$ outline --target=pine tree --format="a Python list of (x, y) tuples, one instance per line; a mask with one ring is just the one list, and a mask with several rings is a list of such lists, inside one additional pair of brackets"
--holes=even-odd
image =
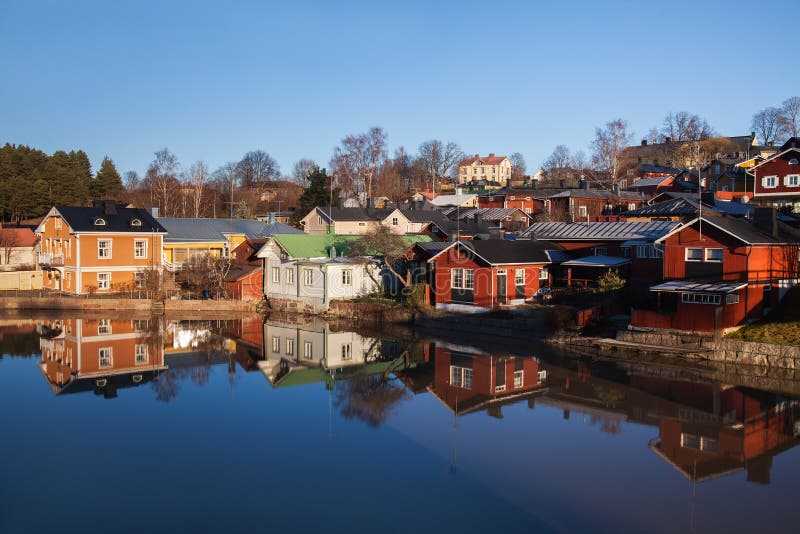
[(93, 198), (117, 198), (123, 189), (122, 180), (112, 160), (107, 155), (102, 161), (100, 169), (91, 184), (90, 191)]
[(317, 206), (328, 206), (331, 201), (332, 196), (334, 200), (338, 200), (338, 188), (331, 196), (331, 178), (327, 175), (326, 170), (315, 167), (307, 177), (308, 184), (299, 199), (299, 208), (295, 215), (295, 220), (299, 221)]

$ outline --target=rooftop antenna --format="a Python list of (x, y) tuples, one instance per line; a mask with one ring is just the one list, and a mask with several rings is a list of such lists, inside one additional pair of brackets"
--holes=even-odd
[(702, 231), (702, 179), (701, 175), (700, 154), (700, 146), (698, 142), (695, 146), (697, 151), (697, 161), (698, 179), (699, 221), (699, 233), (700, 241), (703, 242)]

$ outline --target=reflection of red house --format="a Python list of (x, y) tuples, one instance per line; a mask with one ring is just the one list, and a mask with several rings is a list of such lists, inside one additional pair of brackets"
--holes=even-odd
[[(497, 305), (518, 304), (531, 299), (542, 285), (547, 285), (549, 278), (547, 266), (552, 262), (544, 244), (536, 241), (492, 239), (488, 240), (458, 241), (434, 255), (428, 262), (433, 268), (431, 283), (436, 306), (458, 308), (462, 306), (490, 309)], [(558, 248), (554, 244), (549, 248)]]
[(529, 394), (544, 387), (546, 372), (539, 368), (539, 361), (532, 357), (496, 356), (471, 354), (436, 346), (434, 358), (434, 377), (432, 385), (428, 389), (453, 412), (459, 415), (487, 409), (490, 415), (500, 416), (500, 402)]
[(775, 305), (798, 276), (798, 238), (791, 229), (779, 226), (773, 209), (758, 209), (754, 223), (727, 217), (698, 218), (674, 230), (657, 241), (664, 249), (664, 282), (650, 288), (657, 296), (656, 310), (633, 310), (631, 325), (637, 327), (711, 332), (738, 325), (749, 319), (761, 318), (765, 309)]

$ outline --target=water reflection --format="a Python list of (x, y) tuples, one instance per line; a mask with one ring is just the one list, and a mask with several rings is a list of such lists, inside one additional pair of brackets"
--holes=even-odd
[[(167, 321), (162, 318), (121, 320), (108, 318), (43, 320), (35, 323), (41, 354), (39, 368), (56, 395), (90, 392), (111, 400), (124, 390), (149, 385), (158, 401), (169, 402), (178, 396), (185, 381), (203, 387), (216, 367), (226, 374), (232, 389), (245, 373), (263, 374), (265, 386), (276, 390), (320, 386), (327, 391), (330, 407), (345, 419), (359, 420), (374, 429), (388, 422), (403, 403), (420, 395), (431, 395), (456, 418), (487, 416), (503, 420), (505, 408), (521, 404), (530, 409), (540, 406), (558, 410), (565, 421), (577, 416), (607, 435), (621, 436), (627, 423), (650, 426), (654, 433), (643, 445), (690, 481), (700, 482), (744, 470), (748, 481), (769, 485), (774, 457), (796, 446), (800, 435), (800, 404), (794, 397), (682, 374), (666, 366), (585, 359), (557, 360), (532, 355), (496, 353), (440, 341), (380, 339), (350, 331), (340, 331), (321, 321), (282, 322), (255, 317), (225, 321)], [(25, 353), (34, 324), (0, 326), (0, 339), (6, 353)]]

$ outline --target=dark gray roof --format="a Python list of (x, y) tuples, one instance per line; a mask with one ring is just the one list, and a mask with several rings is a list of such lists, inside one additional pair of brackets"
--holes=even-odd
[(586, 189), (570, 189), (550, 196), (549, 198), (563, 198), (567, 197), (609, 199), (623, 199), (640, 200), (644, 198), (640, 193), (629, 191), (622, 191), (618, 194), (608, 190)]
[(446, 208), (442, 211), (449, 219), (454, 220), (459, 219), (463, 220), (468, 219), (473, 219), (477, 216), (479, 220), (492, 221), (498, 221), (512, 215), (517, 212), (528, 215), (518, 208)]
[(487, 239), (489, 240), (459, 241), (457, 246), (462, 246), (475, 252), (476, 255), (493, 265), (502, 264), (543, 263), (551, 263), (547, 250), (553, 250), (553, 245), (527, 240)]
[(665, 181), (672, 178), (668, 176), (666, 177), (641, 178), (634, 181), (628, 188), (631, 189), (645, 187), (656, 187)]
[(681, 224), (677, 222), (665, 221), (654, 221), (650, 222), (592, 222), (588, 223), (578, 222), (569, 223), (561, 222), (544, 222), (534, 223), (521, 233), (520, 237), (531, 239), (554, 240), (618, 240), (623, 241), (633, 239), (652, 241), (666, 234)]
[(401, 209), (399, 210), (410, 222), (425, 223), (429, 222), (438, 223), (447, 219), (440, 210), (422, 209)]
[(164, 242), (226, 242), (229, 234), (243, 235), (248, 238), (256, 238), (282, 234), (302, 234), (302, 231), (277, 222), (267, 223), (255, 220), (241, 219), (180, 218), (159, 218), (158, 220), (168, 233)]
[(674, 198), (667, 201), (641, 207), (637, 209), (625, 212), (624, 215), (629, 216), (646, 216), (650, 217), (665, 216), (674, 216), (693, 215), (697, 213), (699, 209), (699, 203), (696, 199), (688, 198)]
[(318, 206), (317, 208), (324, 216), (330, 220), (343, 222), (346, 221), (384, 220), (395, 208), (363, 208), (359, 207), (349, 208), (343, 208), (335, 207), (331, 208)]
[(639, 167), (640, 172), (645, 173), (659, 173), (670, 174), (675, 175), (681, 172), (680, 169), (675, 168), (656, 165), (646, 164), (641, 164)]
[[(715, 226), (736, 237), (746, 244), (767, 244), (800, 243), (800, 233), (786, 224), (778, 222), (778, 235), (775, 236), (762, 230), (751, 222), (745, 219), (729, 217), (708, 217), (703, 216), (701, 220), (705, 223)], [(690, 225), (697, 224), (697, 221), (693, 221)]]
[[(147, 210), (139, 208), (127, 208), (117, 204), (110, 211), (102, 205), (98, 204), (91, 207), (56, 205), (55, 208), (71, 228), (77, 232), (132, 232), (139, 233), (166, 232), (165, 228), (155, 220)], [(141, 221), (141, 226), (132, 226), (131, 224), (134, 219)], [(96, 225), (95, 222), (99, 219), (105, 221), (105, 225)]]

